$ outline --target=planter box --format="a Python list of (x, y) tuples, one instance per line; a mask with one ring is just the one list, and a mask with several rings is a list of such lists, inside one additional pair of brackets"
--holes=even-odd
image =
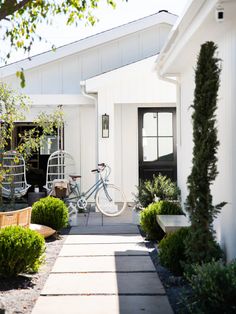
[(142, 211), (138, 211), (133, 208), (132, 211), (132, 223), (138, 225), (140, 225), (140, 212)]
[(188, 227), (191, 225), (188, 219), (185, 215), (158, 215), (156, 216), (157, 222), (165, 233), (168, 233), (173, 232), (183, 227)]

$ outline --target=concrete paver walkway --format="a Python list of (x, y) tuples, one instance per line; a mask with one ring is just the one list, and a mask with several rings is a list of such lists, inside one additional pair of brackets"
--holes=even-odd
[[(125, 222), (115, 224), (114, 217), (110, 225), (97, 225), (92, 222), (86, 226), (72, 227), (70, 233), (67, 238), (33, 310), (31, 314), (130, 314), (149, 313), (172, 314), (173, 312), (168, 301), (165, 291), (149, 255), (149, 250), (145, 245), (144, 239), (140, 236), (137, 226)], [(96, 221), (100, 218), (98, 213), (92, 213)], [(121, 217), (120, 220), (128, 221)]]

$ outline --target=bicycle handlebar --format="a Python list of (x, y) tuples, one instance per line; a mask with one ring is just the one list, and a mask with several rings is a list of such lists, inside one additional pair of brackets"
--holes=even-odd
[(105, 178), (106, 180), (109, 176), (111, 172), (111, 168), (106, 164), (104, 163), (100, 163), (99, 162), (98, 167), (102, 167), (101, 168), (100, 170), (99, 168), (91, 170), (91, 172), (95, 172), (100, 173), (104, 171), (105, 170), (106, 170), (105, 174)]
[(104, 163), (99, 163), (98, 166), (106, 167), (105, 166), (107, 165)]

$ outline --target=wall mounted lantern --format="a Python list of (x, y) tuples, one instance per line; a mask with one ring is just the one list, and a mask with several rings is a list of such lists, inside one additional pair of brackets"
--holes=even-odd
[(103, 116), (102, 114), (102, 138), (109, 138), (109, 115), (107, 115), (106, 112)]

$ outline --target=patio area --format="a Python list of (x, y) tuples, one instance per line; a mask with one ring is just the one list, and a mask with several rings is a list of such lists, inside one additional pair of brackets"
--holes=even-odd
[(147, 248), (144, 240), (140, 234), (137, 225), (132, 224), (132, 213), (130, 207), (123, 214), (117, 217), (102, 217), (101, 213), (91, 212), (87, 215), (81, 214), (74, 218), (73, 225), (66, 239), (37, 302), (31, 314), (55, 313), (59, 314), (70, 313), (106, 314), (151, 313), (173, 313), (164, 289), (149, 254), (152, 249)]

